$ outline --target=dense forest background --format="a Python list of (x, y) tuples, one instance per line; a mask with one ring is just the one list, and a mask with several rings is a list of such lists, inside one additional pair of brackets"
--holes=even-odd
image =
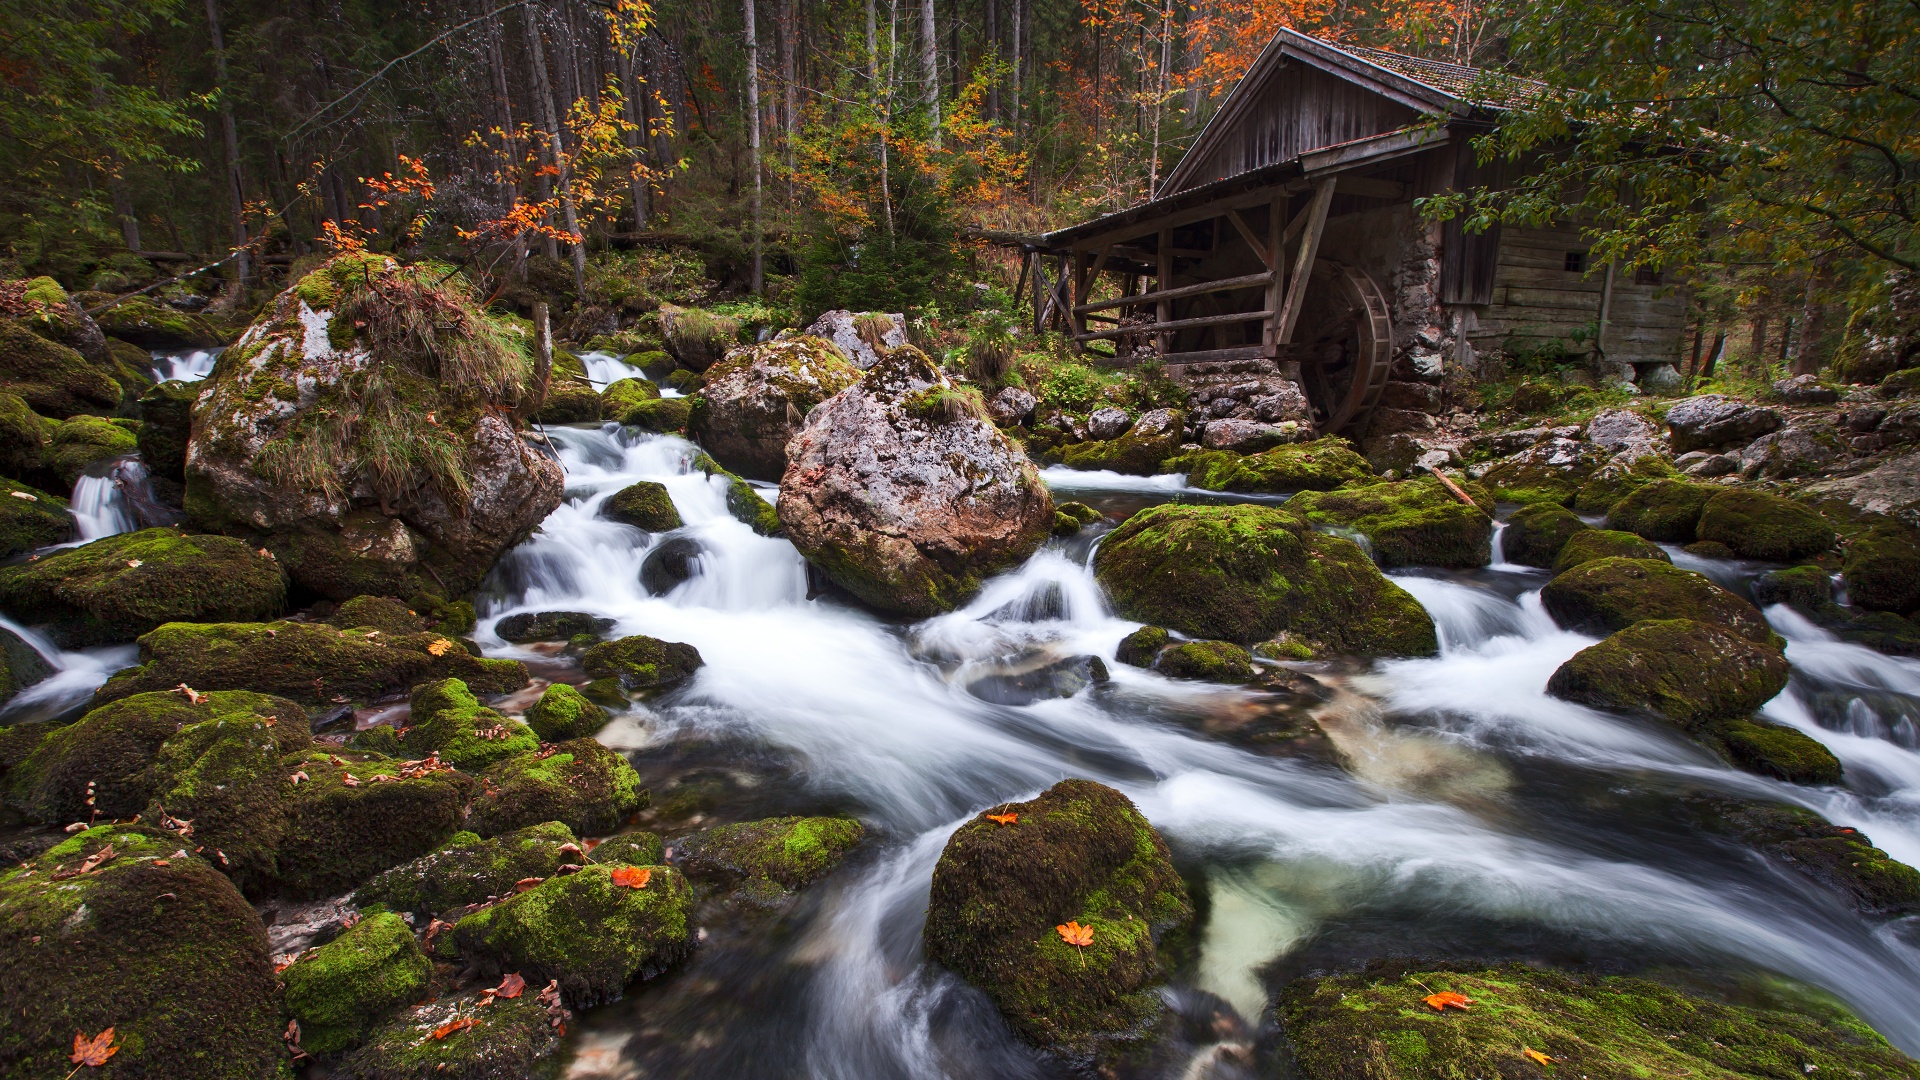
[(1842, 351), (1848, 327), (1887, 294), (1888, 271), (1912, 270), (1916, 150), (1913, 3), (1753, 4), (1490, 5), (1478, 0), (634, 0), (288, 0), (49, 0), (0, 12), (0, 245), (8, 276), (51, 274), (72, 288), (124, 289), (220, 259), (221, 303), (243, 310), (303, 256), (358, 245), (456, 261), (480, 278), (534, 283), (551, 294), (592, 292), (612, 260), (699, 300), (755, 295), (800, 317), (828, 306), (894, 310), (967, 304), (978, 283), (1004, 288), (1006, 267), (980, 235), (1039, 231), (1146, 199), (1278, 27), (1543, 79), (1561, 91), (1531, 116), (1489, 132), (1486, 154), (1546, 155), (1556, 165), (1523, 191), (1462, 193), (1429, 209), (1479, 219), (1580, 215), (1601, 252), (1693, 285), (1699, 317), (1770, 355), (1766, 326), (1798, 321), (1809, 350)]

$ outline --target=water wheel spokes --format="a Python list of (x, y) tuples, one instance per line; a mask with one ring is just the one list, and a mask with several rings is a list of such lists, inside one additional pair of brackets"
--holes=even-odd
[(1294, 332), (1291, 352), (1301, 359), (1303, 386), (1312, 407), (1316, 428), (1322, 434), (1336, 434), (1356, 424), (1376, 405), (1384, 391), (1390, 369), (1391, 325), (1386, 298), (1375, 282), (1360, 269), (1329, 259), (1316, 259), (1303, 302), (1302, 317)]

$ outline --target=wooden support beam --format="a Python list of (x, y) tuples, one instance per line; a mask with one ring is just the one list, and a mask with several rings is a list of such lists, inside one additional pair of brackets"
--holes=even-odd
[(1270, 271), (1275, 269), (1279, 261), (1278, 253), (1270, 251), (1268, 246), (1247, 224), (1237, 209), (1229, 209), (1225, 215), (1243, 239), (1254, 252), (1264, 266)]
[[(1073, 247), (1078, 250), (1092, 250), (1096, 247), (1123, 243), (1140, 238), (1220, 216), (1227, 209), (1262, 205), (1272, 198), (1275, 187), (1264, 187), (1251, 192), (1243, 192), (1213, 200), (1189, 209), (1170, 214), (1148, 223), (1138, 223), (1074, 242)], [(1296, 180), (1280, 187), (1282, 191), (1290, 194), (1310, 187), (1310, 183)]]
[[(1289, 234), (1283, 223), (1289, 199), (1283, 194), (1276, 194), (1268, 206), (1268, 229), (1269, 247), (1274, 257), (1269, 264), (1271, 270), (1267, 284), (1266, 305), (1270, 310), (1279, 311), (1283, 308), (1285, 289), (1285, 242)], [(1268, 320), (1263, 330), (1263, 343), (1271, 348), (1278, 340), (1278, 318)]]
[[(1172, 314), (1173, 286), (1174, 264), (1171, 249), (1171, 229), (1163, 228), (1157, 233), (1158, 269), (1157, 280), (1156, 321), (1162, 323), (1169, 321)], [(1167, 334), (1159, 334), (1155, 336), (1155, 350), (1164, 354), (1173, 340)]]
[(1271, 350), (1264, 346), (1241, 346), (1228, 348), (1163, 354), (1161, 359), (1165, 364), (1172, 365), (1252, 359), (1263, 359), (1271, 356)]
[(1332, 197), (1335, 187), (1336, 177), (1328, 177), (1317, 184), (1312, 200), (1302, 216), (1306, 219), (1295, 262), (1288, 286), (1285, 303), (1280, 315), (1275, 336), (1277, 344), (1288, 344), (1298, 320)]
[(1123, 329), (1076, 334), (1075, 340), (1080, 341), (1109, 338), (1136, 333), (1166, 333), (1190, 328), (1214, 326), (1260, 320), (1272, 315), (1270, 311), (1262, 310), (1250, 312), (1238, 312), (1130, 326)]
[(1050, 295), (1051, 291), (1045, 268), (1046, 256), (1035, 252), (1032, 285), (1033, 291), (1032, 310), (1033, 322), (1032, 329), (1036, 335), (1044, 332), (1044, 321), (1046, 312), (1044, 297)]
[(1207, 293), (1222, 292), (1268, 284), (1274, 276), (1270, 271), (1182, 286), (1080, 305), (1075, 310), (1079, 313), (1093, 312), (1116, 307), (1146, 304)]

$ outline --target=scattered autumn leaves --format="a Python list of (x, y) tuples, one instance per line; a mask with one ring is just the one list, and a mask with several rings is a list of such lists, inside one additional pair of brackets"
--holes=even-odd
[[(1422, 999), (1426, 1005), (1443, 1014), (1450, 1008), (1468, 1012), (1474, 1000), (1456, 991), (1431, 992)], [(1556, 1063), (1557, 1059), (1543, 1052), (1523, 1045), (1521, 1049), (1522, 1056), (1537, 1066), (1546, 1067)]]

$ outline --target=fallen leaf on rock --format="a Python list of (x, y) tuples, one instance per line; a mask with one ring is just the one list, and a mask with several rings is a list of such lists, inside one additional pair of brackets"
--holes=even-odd
[(76, 1032), (70, 1061), (78, 1066), (93, 1067), (103, 1066), (121, 1047), (113, 1045), (114, 1027), (108, 1027), (95, 1037), (89, 1038), (81, 1032)]
[(192, 704), (197, 705), (207, 703), (208, 695), (198, 692), (183, 682), (177, 685), (172, 692), (182, 694)]
[(526, 982), (518, 972), (506, 974), (499, 987), (494, 989), (494, 993), (500, 998), (509, 999), (517, 998), (525, 990)]
[(637, 889), (646, 887), (651, 877), (651, 868), (622, 866), (614, 868), (611, 872), (611, 879), (615, 885)]
[(1084, 947), (1090, 945), (1093, 939), (1093, 927), (1080, 924), (1076, 921), (1070, 921), (1055, 927), (1056, 931), (1064, 941), (1077, 947)]
[(530, 890), (536, 887), (545, 880), (543, 877), (528, 877), (517, 880), (512, 891), (516, 893), (522, 893)]
[(139, 559), (129, 559), (126, 564), (130, 568), (138, 568), (143, 565), (143, 561)]
[(477, 1018), (469, 1017), (462, 1017), (440, 1025), (433, 1030), (432, 1038), (436, 1040), (442, 1040), (454, 1034), (477, 1025)]
[(1004, 814), (989, 814), (985, 815), (986, 819), (1002, 825), (1009, 825), (1017, 822), (1019, 815), (1016, 813), (1006, 813)]
[(433, 940), (439, 933), (454, 928), (452, 923), (436, 918), (431, 921), (424, 938), (424, 945), (431, 947)]
[(426, 645), (426, 650), (431, 655), (438, 657), (443, 656), (449, 652), (453, 646), (451, 642), (443, 638), (438, 638)]
[(350, 773), (342, 773), (342, 784), (347, 787), (356, 787), (360, 786), (360, 781)]
[(154, 858), (151, 864), (156, 867), (166, 867), (170, 865), (167, 859)]
[(1546, 1066), (1554, 1063), (1556, 1059), (1542, 1052), (1529, 1048), (1522, 1048), (1523, 1056), (1538, 1065)]
[(1466, 1011), (1473, 1000), (1454, 991), (1444, 991), (1431, 994), (1424, 998), (1425, 1003), (1436, 1010), (1443, 1012), (1448, 1006)]

